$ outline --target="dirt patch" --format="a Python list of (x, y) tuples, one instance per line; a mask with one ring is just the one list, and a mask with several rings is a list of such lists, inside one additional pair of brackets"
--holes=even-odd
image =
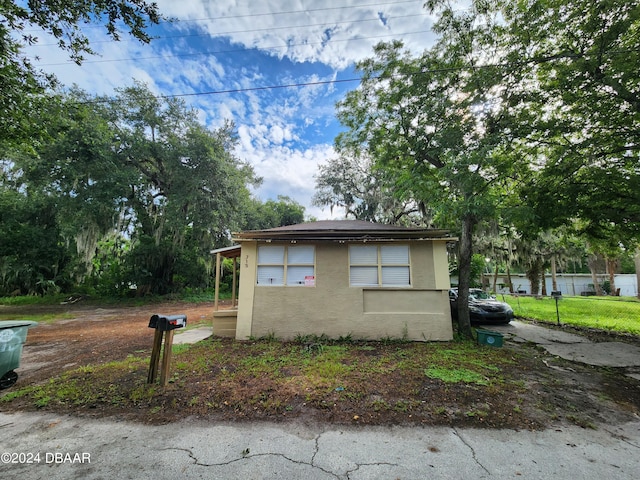
[(154, 330), (148, 328), (150, 316), (155, 313), (170, 314), (186, 314), (189, 326), (212, 320), (213, 303), (186, 304), (182, 303), (167, 303), (160, 305), (151, 305), (140, 307), (100, 307), (77, 304), (66, 305), (13, 307), (0, 307), (0, 314), (6, 315), (55, 314), (65, 318), (51, 323), (42, 322), (35, 328), (29, 329), (26, 343), (23, 350), (21, 366), (18, 372), (20, 376), (18, 387), (42, 382), (59, 375), (63, 372), (85, 365), (102, 363), (125, 358), (130, 354), (149, 355), (151, 349)]
[[(268, 375), (251, 377), (238, 383), (228, 382), (237, 366), (245, 360), (251, 344), (224, 339), (209, 339), (198, 345), (191, 357), (185, 356), (176, 367), (181, 379), (152, 392), (142, 388), (148, 364), (138, 360), (126, 375), (118, 377), (113, 391), (140, 392), (135, 405), (109, 400), (102, 392), (95, 402), (76, 406), (71, 403), (49, 403), (44, 409), (94, 416), (115, 416), (137, 421), (166, 423), (190, 416), (206, 419), (323, 422), (342, 424), (404, 424), (476, 426), (495, 428), (535, 429), (553, 424), (572, 423), (588, 428), (638, 419), (640, 412), (640, 381), (629, 378), (622, 369), (599, 368), (566, 361), (548, 354), (534, 345), (507, 342), (501, 352), (514, 361), (505, 364), (501, 373), (514, 387), (488, 387), (458, 383), (446, 383), (426, 377), (420, 369), (417, 375), (396, 369), (375, 377), (366, 377), (366, 371), (355, 372), (355, 379), (346, 390), (340, 385), (312, 395), (296, 368), (283, 369), (277, 373), (288, 381), (276, 384)], [(85, 384), (93, 373), (84, 367), (133, 357), (146, 359), (150, 356), (154, 331), (148, 328), (149, 317), (154, 313), (187, 314), (189, 326), (211, 323), (213, 303), (172, 303), (139, 307), (97, 307), (79, 304), (42, 307), (0, 307), (0, 314), (57, 313), (66, 318), (30, 329), (22, 357), (18, 383), (0, 395), (55, 379), (66, 371)], [(351, 361), (361, 366), (383, 357), (409, 358), (419, 345), (370, 342), (361, 346)], [(198, 356), (198, 349), (212, 349), (224, 352), (224, 361), (199, 367), (188, 363)], [(0, 405), (0, 410), (37, 409), (32, 399), (18, 398)], [(589, 331), (591, 340), (621, 340)]]

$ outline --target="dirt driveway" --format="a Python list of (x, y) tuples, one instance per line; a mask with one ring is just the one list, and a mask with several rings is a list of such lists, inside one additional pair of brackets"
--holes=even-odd
[(168, 314), (187, 314), (188, 326), (212, 321), (213, 302), (192, 304), (188, 303), (164, 303), (160, 305), (148, 305), (140, 307), (100, 307), (78, 304), (66, 305), (16, 307), (0, 307), (0, 313), (7, 315), (15, 313), (30, 314), (36, 313), (61, 315), (68, 318), (50, 323), (41, 322), (36, 328), (29, 329), (27, 340), (23, 350), (21, 366), (17, 371), (19, 375), (18, 387), (39, 383), (60, 374), (65, 371), (89, 364), (98, 364), (125, 358), (129, 354), (146, 354), (151, 351), (154, 331), (148, 327), (150, 316), (155, 313)]
[[(154, 313), (187, 315), (189, 326), (210, 322), (214, 303), (166, 303), (135, 307), (102, 307), (80, 304), (39, 307), (0, 307), (0, 315), (16, 314), (16, 319), (28, 313), (52, 313), (65, 317), (50, 323), (43, 322), (30, 330), (23, 353), (18, 382), (11, 390), (45, 382), (69, 370), (74, 370), (81, 366), (125, 359), (129, 355), (148, 357), (151, 351), (154, 330), (148, 328), (149, 317)], [(485, 398), (477, 391), (472, 392), (474, 405), (489, 405), (510, 420), (497, 426), (527, 429), (562, 422), (588, 427), (637, 420), (640, 415), (640, 381), (625, 376), (623, 371), (613, 368), (595, 367), (567, 361), (549, 354), (532, 344), (517, 344), (509, 342), (504, 347), (518, 354), (518, 361), (509, 375), (520, 380), (524, 390), (519, 395), (517, 409), (527, 410), (520, 424), (513, 414), (514, 406), (510, 404), (501, 405), (500, 393), (488, 392)], [(465, 386), (445, 386), (429, 384), (420, 388), (419, 404), (442, 405), (442, 412), (460, 410), (459, 402), (471, 394)], [(295, 416), (298, 420), (344, 422), (352, 421), (353, 410), (338, 412), (334, 409), (329, 417), (305, 404), (302, 397), (297, 404), (290, 404), (292, 409), (287, 418)], [(110, 408), (91, 410), (91, 416), (122, 416), (149, 422), (148, 412), (119, 411)], [(481, 419), (444, 416), (427, 420), (433, 424), (449, 424), (481, 425)], [(189, 400), (197, 397), (197, 385), (192, 385), (189, 392), (176, 388), (172, 391), (173, 399), (189, 410)], [(370, 424), (398, 424), (399, 413), (376, 411)], [(235, 418), (232, 409), (223, 414), (206, 414), (211, 417), (239, 420), (260, 420), (260, 410)], [(0, 410), (31, 409), (35, 407), (19, 400), (0, 406)], [(282, 392), (268, 389), (269, 402), (291, 401), (277, 398)], [(589, 332), (590, 338), (601, 341), (614, 340), (608, 336)], [(390, 390), (405, 378), (387, 378)], [(403, 422), (418, 422), (418, 415), (403, 417)], [(73, 411), (73, 406), (67, 404), (64, 411)], [(265, 419), (273, 420), (270, 413), (263, 415)], [(169, 415), (164, 420), (172, 421)]]

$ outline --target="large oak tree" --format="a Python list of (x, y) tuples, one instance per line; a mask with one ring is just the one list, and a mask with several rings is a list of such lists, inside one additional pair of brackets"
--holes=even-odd
[(248, 185), (257, 182), (252, 169), (232, 154), (235, 138), (233, 124), (227, 124), (215, 130), (207, 129), (197, 121), (197, 113), (181, 100), (155, 96), (143, 83), (120, 89), (116, 98), (97, 98), (75, 90), (64, 96), (57, 109), (41, 119), (47, 126), (51, 142), (35, 146), (35, 154), (16, 156), (13, 160), (14, 189), (25, 195), (52, 199), (61, 237), (76, 244), (78, 255), (77, 283), (90, 273), (99, 242), (105, 238), (122, 237), (131, 243), (124, 259), (123, 286), (135, 285), (147, 291), (162, 294), (178, 289), (186, 283), (194, 287), (204, 287), (212, 267), (209, 249), (228, 241), (229, 232), (241, 225), (240, 207), (249, 201)]
[(25, 46), (39, 42), (37, 31), (53, 37), (61, 49), (67, 52), (73, 61), (80, 64), (86, 54), (93, 54), (89, 40), (83, 31), (83, 26), (90, 23), (104, 25), (107, 35), (114, 40), (119, 40), (123, 31), (144, 43), (150, 42), (148, 27), (159, 22), (161, 17), (156, 4), (143, 0), (97, 0), (75, 1), (43, 0), (37, 1), (0, 1), (0, 93), (0, 141), (6, 144), (15, 144), (43, 133), (38, 125), (30, 121), (30, 114), (40, 106), (41, 94), (55, 83), (55, 78), (38, 70), (32, 65), (32, 60), (25, 52)]
[[(434, 47), (415, 57), (403, 51), (401, 42), (377, 45), (375, 56), (357, 64), (362, 77), (360, 88), (348, 93), (338, 107), (338, 117), (347, 130), (336, 138), (336, 148), (342, 154), (367, 155), (394, 180), (395, 192), (398, 197), (422, 203), (434, 213), (436, 222), (441, 226), (449, 226), (459, 234), (458, 266), (460, 299), (458, 316), (460, 333), (471, 336), (467, 301), (473, 250), (472, 237), (478, 223), (499, 216), (500, 200), (518, 163), (510, 156), (509, 139), (512, 131), (504, 107), (512, 90), (508, 79), (502, 84), (497, 83), (499, 68), (488, 66), (484, 60), (492, 46), (491, 35), (497, 20), (480, 7), (458, 12), (439, 2), (433, 2), (432, 8), (438, 11), (440, 18), (433, 28), (441, 36)], [(476, 49), (479, 44), (486, 46), (483, 50)]]

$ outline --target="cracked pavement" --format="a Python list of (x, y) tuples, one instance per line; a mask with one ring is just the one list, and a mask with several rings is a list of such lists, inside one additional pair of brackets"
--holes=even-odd
[(513, 321), (506, 325), (490, 326), (491, 330), (501, 333), (508, 339), (515, 342), (532, 342), (542, 347), (550, 354), (572, 361), (594, 366), (612, 367), (623, 369), (629, 377), (640, 380), (640, 346), (617, 341), (593, 342), (585, 336), (518, 321)]
[[(541, 431), (488, 430), (439, 427), (340, 427), (286, 423), (207, 423), (193, 418), (172, 424), (150, 426), (121, 421), (24, 412), (20, 413), (0, 413), (0, 453), (4, 453), (0, 467), (0, 477), (38, 479), (197, 479), (342, 479), (346, 480), (393, 479), (527, 478), (532, 479), (635, 479), (640, 468), (640, 421), (619, 425), (603, 425), (594, 430), (571, 426), (559, 426)], [(56, 452), (59, 458), (86, 459), (89, 453), (90, 462), (54, 462)], [(26, 463), (28, 453), (40, 453), (40, 462)], [(13, 464), (6, 453), (17, 454)]]

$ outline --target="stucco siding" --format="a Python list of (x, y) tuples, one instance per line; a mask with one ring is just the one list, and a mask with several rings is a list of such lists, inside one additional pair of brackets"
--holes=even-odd
[(213, 334), (217, 336), (234, 338), (236, 336), (237, 328), (237, 310), (220, 310), (213, 313)]
[(437, 313), (443, 309), (440, 303), (440, 292), (420, 289), (407, 290), (403, 289), (363, 289), (363, 313)]
[[(442, 262), (438, 255), (447, 253), (432, 241), (410, 242), (411, 286), (407, 288), (349, 287), (349, 268), (348, 243), (317, 243), (315, 251), (315, 285), (290, 287), (280, 286), (255, 286), (256, 265), (255, 261), (256, 247), (254, 242), (242, 242), (240, 297), (237, 338), (257, 337), (273, 334), (279, 338), (286, 339), (308, 334), (325, 334), (332, 337), (347, 336), (372, 339), (388, 337), (416, 340), (448, 340), (452, 338), (448, 296), (448, 270), (444, 272), (447, 286), (442, 286), (442, 272), (435, 272)], [(245, 304), (250, 297), (252, 304)]]
[(252, 334), (252, 325), (253, 307), (256, 278), (256, 270), (257, 242), (243, 242), (240, 259), (239, 274), (238, 315), (237, 314), (236, 334), (236, 339), (248, 339)]

